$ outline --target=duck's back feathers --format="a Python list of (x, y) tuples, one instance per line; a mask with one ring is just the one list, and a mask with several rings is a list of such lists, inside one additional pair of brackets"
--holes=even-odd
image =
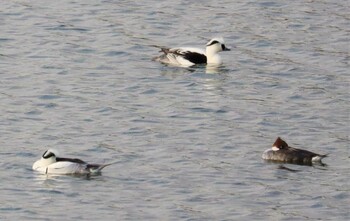
[(76, 158), (66, 158), (56, 157), (57, 162), (64, 161), (70, 162), (84, 164), (88, 164), (84, 161)]
[(88, 164), (84, 163), (82, 164), (69, 161), (60, 161), (50, 165), (45, 168), (44, 168), (39, 172), (43, 172), (47, 174), (96, 174), (101, 172), (101, 170), (107, 166), (112, 165), (110, 164)]
[(164, 54), (160, 56), (155, 58), (157, 61), (168, 64), (173, 64), (177, 65), (190, 66), (197, 64), (206, 64), (207, 62), (207, 58), (204, 51), (200, 49), (196, 48), (184, 47), (180, 47), (182, 48), (161, 48), (161, 52), (165, 53)]
[(291, 147), (286, 148), (288, 149), (282, 149), (278, 151), (273, 151), (272, 157), (273, 159), (271, 160), (277, 160), (285, 162), (289, 162), (299, 164), (312, 164), (312, 162), (318, 162), (322, 160), (322, 158), (326, 157), (328, 155), (322, 155), (314, 153), (310, 151), (295, 148)]

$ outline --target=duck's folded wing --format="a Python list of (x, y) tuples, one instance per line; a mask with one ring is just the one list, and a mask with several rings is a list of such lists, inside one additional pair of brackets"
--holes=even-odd
[(194, 63), (185, 58), (185, 56), (179, 54), (169, 53), (165, 55), (167, 60), (162, 60), (166, 62), (165, 63), (173, 64), (177, 65), (190, 66), (194, 65)]
[(190, 48), (186, 47), (188, 48), (173, 48), (164, 50), (162, 51), (166, 54), (165, 55), (169, 61), (169, 63), (182, 65), (189, 66), (196, 64), (202, 63), (206, 63), (207, 60), (204, 51), (200, 49), (196, 48)]
[(57, 162), (50, 165), (46, 168), (46, 174), (81, 174), (88, 173), (88, 171), (86, 169), (86, 164), (82, 164), (66, 161), (59, 161), (61, 162)]

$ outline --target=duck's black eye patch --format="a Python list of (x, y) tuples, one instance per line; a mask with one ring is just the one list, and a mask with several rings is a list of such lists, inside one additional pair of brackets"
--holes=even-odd
[(222, 50), (225, 50), (226, 48), (227, 47), (223, 44), (220, 46), (222, 46)]
[(208, 44), (207, 45), (207, 46), (211, 46), (211, 45), (219, 43), (217, 40), (215, 40), (213, 41)]

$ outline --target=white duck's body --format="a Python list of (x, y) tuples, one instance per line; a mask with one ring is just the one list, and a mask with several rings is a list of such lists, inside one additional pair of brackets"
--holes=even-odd
[(187, 67), (192, 66), (198, 64), (205, 64), (218, 65), (222, 64), (222, 60), (218, 53), (222, 51), (227, 51), (231, 50), (225, 46), (223, 38), (214, 38), (207, 43), (205, 52), (203, 49), (189, 47), (167, 48), (162, 48), (161, 51), (165, 53), (153, 59), (162, 63), (174, 65), (179, 66), (183, 66)]
[(46, 151), (45, 151), (40, 160), (38, 160), (33, 164), (32, 169), (39, 172), (46, 174), (93, 174), (100, 173), (102, 169), (111, 164), (90, 164), (83, 161), (79, 159), (65, 158), (61, 158), (56, 156), (57, 152), (51, 149)]

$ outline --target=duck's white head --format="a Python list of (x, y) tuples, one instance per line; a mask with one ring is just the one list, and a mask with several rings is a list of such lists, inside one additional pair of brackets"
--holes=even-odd
[(58, 155), (58, 151), (54, 149), (51, 149), (47, 150), (43, 153), (42, 158), (43, 159), (48, 160), (52, 160), (56, 161), (56, 156)]
[(57, 151), (53, 149), (49, 149), (44, 152), (40, 160), (36, 161), (33, 165), (33, 169), (36, 170), (39, 168), (46, 167), (51, 164), (56, 162), (56, 156), (58, 155), (58, 151)]
[(230, 51), (230, 49), (225, 46), (224, 39), (220, 37), (221, 38), (214, 38), (209, 41), (206, 45), (206, 49), (207, 63), (218, 64), (222, 64), (221, 59), (219, 55), (216, 53), (223, 51)]
[(225, 46), (225, 43), (223, 38), (221, 37), (219, 38), (214, 38), (209, 41), (206, 45), (206, 49), (207, 53), (209, 51), (213, 53), (217, 53), (223, 51), (230, 51), (230, 49)]

